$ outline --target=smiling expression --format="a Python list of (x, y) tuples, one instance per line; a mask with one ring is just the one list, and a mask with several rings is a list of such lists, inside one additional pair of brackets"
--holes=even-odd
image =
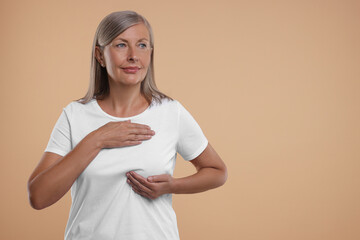
[(151, 59), (151, 53), (149, 32), (143, 23), (139, 23), (128, 28), (116, 37), (114, 39), (111, 43), (105, 46), (103, 54), (101, 54), (99, 47), (96, 45), (96, 58), (104, 67), (105, 65), (108, 74), (109, 80), (118, 83), (129, 85), (139, 84), (145, 79)]

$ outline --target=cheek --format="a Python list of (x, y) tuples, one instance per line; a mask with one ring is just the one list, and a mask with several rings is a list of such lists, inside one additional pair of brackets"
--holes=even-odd
[(116, 66), (121, 65), (122, 61), (123, 63), (125, 59), (117, 54), (112, 54), (108, 55), (108, 57), (107, 62), (111, 64), (111, 65), (115, 65)]
[(150, 63), (151, 59), (149, 58), (145, 59), (144, 59), (142, 63), (144, 67), (145, 66), (147, 69), (150, 65)]
[(145, 62), (147, 63), (144, 63), (144, 70), (143, 74), (146, 75), (149, 70), (150, 66), (149, 62)]

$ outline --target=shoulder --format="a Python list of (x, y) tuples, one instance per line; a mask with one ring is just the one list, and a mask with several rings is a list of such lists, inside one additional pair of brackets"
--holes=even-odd
[(170, 110), (171, 109), (179, 115), (181, 115), (183, 111), (184, 112), (188, 112), (186, 105), (183, 104), (178, 100), (174, 98), (172, 100), (167, 98), (163, 98), (162, 101), (161, 105), (163, 106), (163, 110), (164, 109)]
[(84, 111), (86, 109), (90, 108), (95, 100), (96, 99), (93, 99), (86, 103), (82, 103), (78, 101), (74, 100), (68, 103), (63, 109), (68, 116), (69, 117), (73, 115), (75, 113), (80, 113)]
[(179, 114), (180, 104), (178, 100), (173, 98), (172, 99), (166, 98), (163, 98), (159, 99), (155, 99), (153, 100), (150, 108), (150, 112), (155, 115), (159, 117), (159, 116), (164, 117), (168, 117), (173, 116), (175, 121)]
[(174, 99), (165, 98), (163, 98), (159, 100), (155, 99), (153, 100), (152, 105), (154, 108), (173, 109), (177, 109), (179, 106), (179, 101), (173, 98)]

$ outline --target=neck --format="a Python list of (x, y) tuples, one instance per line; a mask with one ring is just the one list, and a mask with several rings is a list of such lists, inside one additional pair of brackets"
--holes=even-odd
[(108, 103), (110, 108), (115, 111), (124, 111), (135, 108), (139, 106), (144, 104), (146, 101), (145, 97), (141, 94), (140, 90), (141, 82), (135, 85), (128, 85), (118, 84), (110, 81), (109, 86), (109, 95), (103, 100)]

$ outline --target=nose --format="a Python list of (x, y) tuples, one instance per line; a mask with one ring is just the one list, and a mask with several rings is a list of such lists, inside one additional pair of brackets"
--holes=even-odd
[(128, 61), (137, 61), (138, 59), (136, 52), (132, 47), (129, 47), (128, 56)]

